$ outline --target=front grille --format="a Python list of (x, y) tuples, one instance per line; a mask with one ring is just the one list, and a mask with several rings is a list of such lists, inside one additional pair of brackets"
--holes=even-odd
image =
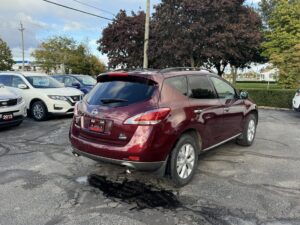
[(17, 104), (17, 99), (12, 99), (8, 100), (4, 100), (6, 101), (1, 100), (0, 103), (0, 107), (2, 107), (13, 106)]

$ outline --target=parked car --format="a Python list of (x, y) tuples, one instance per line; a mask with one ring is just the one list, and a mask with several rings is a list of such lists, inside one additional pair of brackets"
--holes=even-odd
[(74, 110), (75, 103), (81, 100), (83, 96), (82, 92), (76, 89), (72, 88), (67, 88), (65, 87), (53, 78), (45, 74), (32, 73), (0, 72), (0, 82), (7, 86), (22, 90), (22, 96), (26, 102), (26, 106), (29, 111), (31, 115), (35, 120), (40, 121), (45, 120), (49, 114), (55, 114), (59, 115), (72, 114)]
[(295, 111), (300, 112), (300, 87), (296, 92), (296, 93), (293, 99), (293, 107)]
[(246, 146), (252, 145), (255, 137), (258, 120), (258, 113), (257, 106), (249, 99), (246, 92), (238, 93), (232, 85), (218, 76), (207, 71), (187, 71), (175, 68), (154, 72), (112, 72), (100, 75), (97, 79), (98, 83), (92, 91), (81, 101), (75, 107), (74, 117), (70, 129), (70, 140), (73, 147), (73, 155), (78, 156), (84, 156), (96, 160), (117, 164), (137, 170), (156, 171), (158, 173), (169, 174), (176, 185), (181, 186), (186, 184), (193, 178), (198, 162), (198, 154), (218, 146), (230, 140), (235, 140), (239, 144)]
[(5, 87), (4, 85), (0, 83), (0, 128), (5, 127), (13, 126), (17, 126), (21, 124), (26, 116), (27, 114), (26, 105), (24, 100), (18, 92), (18, 91)]
[(71, 75), (67, 74), (69, 75), (55, 75), (51, 76), (53, 77), (57, 80), (62, 83), (67, 87), (71, 87), (76, 88), (80, 90), (85, 94), (86, 94), (95, 86), (96, 82), (96, 80), (92, 77), (88, 75)]

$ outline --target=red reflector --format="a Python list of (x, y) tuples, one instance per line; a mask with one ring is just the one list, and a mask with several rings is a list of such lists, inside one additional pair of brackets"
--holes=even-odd
[(125, 72), (121, 73), (123, 72), (115, 73), (117, 72), (112, 72), (107, 74), (109, 75), (107, 76), (112, 76), (121, 77), (128, 76), (128, 73), (123, 73)]
[(130, 156), (129, 155), (128, 160), (133, 161), (140, 161), (140, 157), (138, 156)]

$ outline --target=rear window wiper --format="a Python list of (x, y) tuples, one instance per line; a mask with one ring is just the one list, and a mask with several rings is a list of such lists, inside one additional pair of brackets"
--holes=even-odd
[(106, 98), (108, 99), (101, 99), (100, 101), (104, 104), (116, 103), (123, 102), (128, 102), (128, 100), (124, 99), (114, 98), (110, 98), (112, 99)]

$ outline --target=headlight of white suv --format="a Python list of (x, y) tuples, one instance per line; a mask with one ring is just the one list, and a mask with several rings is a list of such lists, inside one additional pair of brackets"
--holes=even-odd
[(17, 104), (19, 104), (24, 100), (22, 99), (24, 98), (20, 97), (18, 98), (17, 99)]
[(48, 95), (48, 97), (54, 100), (58, 100), (67, 101), (67, 98), (63, 96), (52, 95)]

